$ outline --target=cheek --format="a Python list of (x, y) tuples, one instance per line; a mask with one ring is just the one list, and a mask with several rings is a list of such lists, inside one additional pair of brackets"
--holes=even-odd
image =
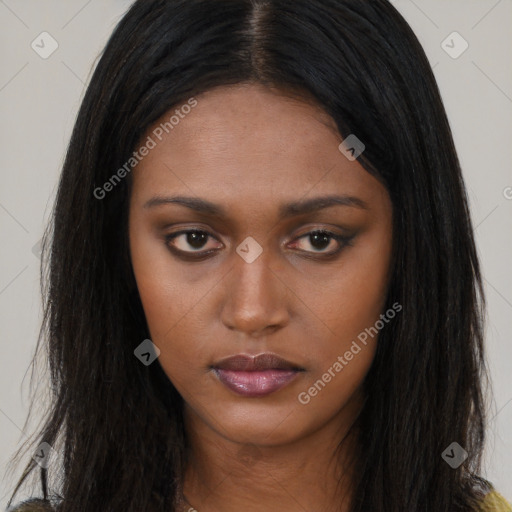
[(174, 287), (166, 274), (148, 271), (149, 262), (141, 264), (138, 272), (134, 261), (134, 268), (137, 278), (137, 284), (149, 331), (149, 338), (160, 350), (158, 362), (169, 379), (178, 390), (181, 382), (186, 385), (186, 372), (190, 370), (189, 366), (195, 358), (190, 345), (178, 343), (185, 338), (179, 332), (180, 326), (179, 319), (184, 316), (178, 298), (182, 296), (179, 286)]
[(178, 389), (180, 382), (186, 382), (194, 372), (199, 373), (198, 354), (208, 354), (206, 347), (201, 347), (200, 343), (206, 343), (208, 336), (205, 307), (207, 296), (215, 281), (210, 281), (211, 277), (195, 280), (193, 266), (186, 269), (174, 260), (163, 240), (138, 228), (135, 223), (130, 230), (130, 245), (132, 264), (138, 290), (149, 330), (150, 338), (160, 350), (159, 363)]
[[(387, 229), (380, 228), (365, 233), (343, 258), (338, 269), (328, 279), (317, 274), (309, 274), (307, 281), (303, 280), (299, 293), (308, 299), (311, 311), (316, 319), (317, 332), (310, 331), (311, 339), (316, 340), (312, 357), (315, 364), (314, 371), (309, 374), (302, 389), (303, 396), (298, 401), (312, 413), (323, 417), (343, 405), (362, 383), (373, 361), (380, 331), (397, 316), (395, 310), (385, 311), (385, 307), (389, 282), (392, 244), (390, 225)], [(313, 285), (323, 283), (322, 288)]]
[[(348, 247), (340, 261), (329, 267), (313, 267), (297, 281), (295, 291), (304, 301), (307, 306), (309, 319), (315, 319), (315, 325), (318, 330), (316, 349), (321, 351), (320, 355), (324, 363), (335, 354), (342, 353), (350, 347), (351, 341), (357, 339), (359, 335), (364, 339), (364, 333), (378, 321), (385, 308), (389, 282), (392, 244), (390, 228), (388, 224), (386, 230), (383, 226), (379, 226), (362, 234), (352, 247)], [(368, 336), (368, 341), (372, 342), (372, 336)]]
[(158, 345), (157, 340), (172, 328), (175, 316), (181, 309), (179, 300), (182, 296), (178, 276), (173, 275), (174, 266), (169, 265), (169, 254), (165, 246), (164, 241), (159, 239), (146, 228), (136, 218), (130, 220), (130, 250), (132, 265), (138, 290), (150, 332), (151, 339)]
[(172, 257), (165, 244), (165, 240), (158, 237), (153, 233), (134, 219), (130, 226), (130, 243), (131, 259), (138, 290), (151, 333), (156, 338), (160, 338), (166, 334), (190, 306), (196, 296), (200, 296), (201, 284), (190, 286), (184, 285), (183, 268), (172, 261)]

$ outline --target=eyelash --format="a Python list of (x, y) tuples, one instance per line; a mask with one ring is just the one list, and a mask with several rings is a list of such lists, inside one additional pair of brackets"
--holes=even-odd
[[(326, 253), (311, 251), (305, 251), (299, 250), (299, 252), (309, 254), (305, 257), (311, 257), (316, 258), (318, 256), (323, 259), (330, 259), (335, 257), (347, 246), (351, 246), (355, 235), (347, 236), (341, 235), (327, 230), (317, 229), (304, 234), (295, 239), (300, 240), (309, 236), (317, 234), (326, 235), (328, 238), (336, 240), (340, 245), (340, 247), (334, 251)], [(211, 238), (215, 238), (212, 234), (205, 230), (193, 229), (184, 230), (165, 236), (166, 246), (173, 252), (184, 259), (196, 260), (203, 259), (219, 249), (212, 249), (205, 251), (184, 251), (173, 246), (170, 242), (180, 235), (194, 233), (205, 234)]]

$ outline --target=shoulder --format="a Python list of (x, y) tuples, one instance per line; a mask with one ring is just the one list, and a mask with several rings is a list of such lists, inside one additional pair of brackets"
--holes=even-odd
[(487, 493), (483, 500), (482, 505), (481, 512), (512, 512), (512, 505), (500, 494), (494, 489)]
[(56, 509), (52, 507), (50, 503), (46, 501), (38, 499), (31, 499), (33, 500), (26, 501), (12, 508), (10, 508), (5, 512), (56, 512)]

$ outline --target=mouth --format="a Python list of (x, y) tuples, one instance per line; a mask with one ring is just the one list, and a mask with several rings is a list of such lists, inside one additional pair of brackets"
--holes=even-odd
[(296, 378), (298, 374), (306, 370), (272, 353), (265, 353), (257, 356), (252, 356), (240, 354), (223, 359), (211, 367), (220, 382), (233, 392), (246, 397), (258, 397), (265, 396), (283, 388)]

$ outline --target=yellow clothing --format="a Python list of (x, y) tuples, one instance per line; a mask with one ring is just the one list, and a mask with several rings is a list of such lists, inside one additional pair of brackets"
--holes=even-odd
[(482, 505), (481, 512), (512, 512), (512, 505), (500, 494), (497, 491), (493, 490), (486, 495), (483, 501)]

